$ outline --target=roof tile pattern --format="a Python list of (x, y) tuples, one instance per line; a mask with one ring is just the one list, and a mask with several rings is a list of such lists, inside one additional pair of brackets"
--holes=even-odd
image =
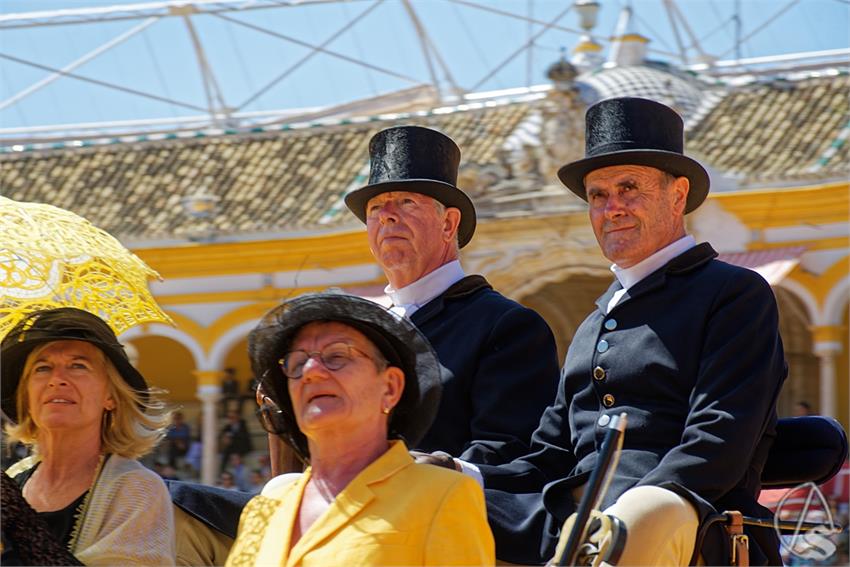
[[(35, 152), (0, 157), (0, 193), (16, 200), (44, 202), (72, 210), (107, 231), (124, 238), (160, 239), (190, 236), (200, 222), (187, 216), (181, 203), (185, 197), (201, 193), (217, 198), (217, 212), (205, 221), (205, 230), (219, 234), (256, 233), (317, 228), (320, 218), (325, 229), (357, 222), (347, 210), (333, 207), (368, 164), (368, 139), (380, 129), (392, 125), (394, 121), (377, 122), (321, 127), (270, 134), (249, 134)], [(497, 160), (502, 144), (531, 109), (527, 104), (509, 104), (479, 111), (457, 112), (398, 122), (422, 124), (440, 129), (456, 140), (463, 152), (463, 163), (485, 164)]]
[[(17, 200), (45, 202), (74, 211), (115, 236), (131, 240), (204, 238), (203, 234), (228, 235), (275, 233), (358, 226), (356, 219), (339, 203), (346, 190), (359, 185), (368, 166), (367, 140), (379, 129), (404, 122), (436, 127), (455, 139), (463, 151), (462, 164), (502, 168), (509, 149), (506, 141), (529, 119), (540, 112), (539, 100), (424, 116), (413, 119), (392, 119), (287, 130), (273, 133), (252, 133), (0, 154), (0, 194)], [(747, 86), (731, 91), (688, 132), (688, 151), (717, 170), (739, 176), (741, 185), (845, 177), (850, 169), (850, 123), (847, 105), (850, 77), (846, 74)], [(214, 215), (190, 217), (182, 203), (186, 196), (207, 194), (217, 202)], [(490, 211), (497, 184), (474, 195), (482, 214)]]
[(743, 184), (775, 181), (846, 176), (850, 170), (850, 143), (843, 142), (842, 133), (850, 121), (847, 98), (850, 91), (850, 74), (813, 78), (794, 82), (782, 80), (740, 88), (727, 96), (688, 134), (688, 149), (719, 170), (743, 177)]

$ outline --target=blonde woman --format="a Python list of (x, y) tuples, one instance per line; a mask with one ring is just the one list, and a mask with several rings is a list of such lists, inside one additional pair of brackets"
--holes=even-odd
[[(0, 347), (2, 383), (2, 410), (11, 423), (5, 429), (11, 440), (29, 444), (33, 454), (5, 471), (21, 489), (23, 497), (56, 540), (84, 565), (173, 565), (175, 561), (174, 521), (170, 496), (161, 478), (135, 460), (151, 451), (164, 435), (169, 419), (161, 403), (149, 391), (145, 380), (131, 364), (111, 328), (100, 317), (72, 307), (37, 312), (24, 319), (4, 338)], [(3, 518), (4, 524), (14, 522), (16, 518)]]

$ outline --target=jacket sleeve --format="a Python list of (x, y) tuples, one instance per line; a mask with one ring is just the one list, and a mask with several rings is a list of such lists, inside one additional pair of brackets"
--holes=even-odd
[(554, 401), (558, 379), (557, 350), (552, 333), (545, 321), (534, 311), (519, 305), (508, 310), (496, 321), (482, 345), (475, 375), (471, 383), (471, 415), (470, 432), (472, 441), (467, 444), (459, 458), (474, 463), (502, 463), (527, 453), (531, 436), (537, 427), (544, 410)]
[(700, 340), (703, 345), (694, 386), (689, 399), (690, 406), (680, 443), (666, 454), (655, 468), (640, 481), (640, 485), (663, 485), (669, 483), (679, 485), (711, 502), (725, 495), (746, 475), (752, 456), (765, 433), (775, 420), (775, 402), (787, 373), (781, 340), (778, 330), (778, 314), (773, 292), (761, 276), (748, 270), (735, 270), (716, 296), (702, 336), (693, 336), (688, 340)]
[(75, 555), (86, 565), (175, 565), (176, 547), (172, 503), (167, 489), (162, 480), (152, 471), (139, 468), (120, 475), (116, 480), (109, 506), (105, 511), (104, 520), (91, 545), (75, 550)]
[(568, 416), (569, 403), (567, 397), (563, 374), (555, 402), (546, 409), (537, 429), (532, 436), (531, 453), (501, 466), (477, 465), (484, 481), (489, 523), (496, 539), (498, 556), (501, 560), (519, 564), (541, 564), (551, 557), (551, 549), (556, 541), (560, 526), (555, 518), (546, 511), (541, 493), (548, 482), (569, 476), (577, 461), (570, 447), (570, 430)]
[(427, 535), (423, 565), (462, 565), (466, 566), (495, 565), (495, 544), (488, 522), (482, 490), (474, 480), (466, 476), (458, 475), (458, 479), (446, 492), (434, 516), (431, 527)]

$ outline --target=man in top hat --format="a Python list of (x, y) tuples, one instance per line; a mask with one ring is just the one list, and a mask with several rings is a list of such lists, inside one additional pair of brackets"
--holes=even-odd
[(369, 143), (371, 166), (369, 184), (346, 195), (345, 203), (366, 226), (371, 251), (388, 279), (387, 293), (396, 313), (410, 318), (434, 346), (442, 364), (453, 374), (443, 385), (442, 400), (434, 424), (416, 448), (426, 451), (442, 450), (473, 463), (503, 462), (526, 453), (531, 436), (543, 412), (554, 398), (558, 379), (557, 349), (550, 328), (537, 313), (495, 292), (483, 276), (465, 274), (459, 261), (459, 249), (469, 244), (476, 226), (476, 213), (470, 198), (456, 186), (460, 151), (451, 139), (437, 130), (415, 126), (400, 126), (379, 131)]
[[(686, 565), (700, 551), (708, 565), (730, 560), (720, 534), (709, 532), (703, 546), (695, 548), (698, 522), (713, 510), (739, 510), (750, 516), (771, 517), (757, 502), (760, 475), (775, 431), (776, 400), (786, 373), (775, 298), (767, 282), (753, 271), (723, 263), (708, 243), (698, 244), (685, 230), (684, 215), (698, 208), (709, 191), (709, 177), (701, 165), (683, 154), (683, 121), (672, 109), (651, 100), (619, 98), (601, 101), (586, 111), (586, 157), (561, 168), (558, 176), (569, 189), (588, 202), (591, 223), (603, 254), (613, 263), (614, 282), (576, 332), (565, 361), (555, 403), (547, 409), (533, 437), (530, 454), (502, 466), (480, 466), (499, 559), (526, 564), (551, 559), (563, 522), (575, 511), (579, 496), (597, 462), (599, 448), (611, 418), (625, 411), (628, 421), (621, 458), (601, 507), (626, 525), (627, 538), (619, 565)], [(779, 564), (778, 541), (772, 529), (749, 530), (752, 564)]]

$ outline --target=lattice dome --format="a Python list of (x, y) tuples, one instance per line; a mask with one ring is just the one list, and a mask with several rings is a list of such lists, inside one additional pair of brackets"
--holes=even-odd
[(687, 120), (698, 108), (702, 100), (703, 92), (707, 85), (702, 83), (699, 79), (660, 68), (660, 65), (650, 64), (635, 66), (621, 66), (591, 71), (580, 75), (577, 80), (582, 98), (588, 105), (607, 98), (622, 96), (637, 96), (651, 99), (675, 108)]

